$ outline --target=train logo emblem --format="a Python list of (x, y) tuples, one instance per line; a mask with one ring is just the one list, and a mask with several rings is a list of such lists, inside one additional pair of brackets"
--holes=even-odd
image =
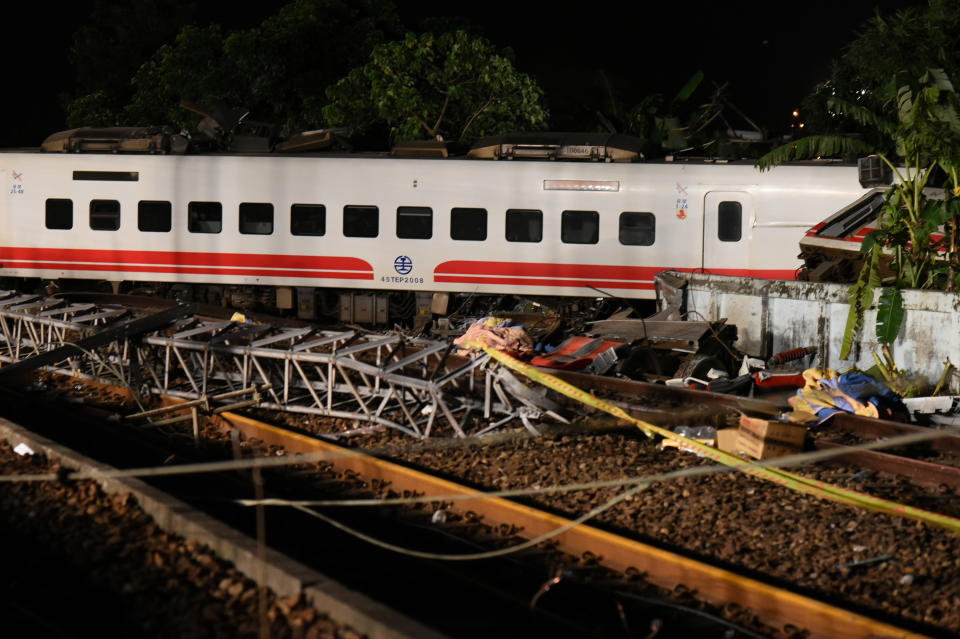
[(394, 261), (394, 270), (400, 275), (408, 275), (412, 270), (412, 262), (411, 258), (405, 255), (399, 255)]

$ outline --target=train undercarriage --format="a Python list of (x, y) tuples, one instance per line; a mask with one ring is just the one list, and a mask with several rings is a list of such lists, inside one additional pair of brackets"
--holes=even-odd
[(148, 296), (204, 305), (230, 308), (251, 313), (260, 313), (308, 321), (376, 326), (400, 325), (406, 328), (419, 329), (433, 324), (435, 319), (451, 316), (472, 317), (501, 313), (523, 313), (577, 319), (581, 322), (603, 319), (619, 308), (631, 305), (642, 317), (656, 310), (655, 300), (620, 300), (612, 298), (537, 297), (502, 294), (447, 293), (416, 291), (354, 290), (316, 287), (264, 286), (136, 281), (118, 281), (69, 279), (11, 278), (0, 278), (0, 287), (27, 292), (92, 292)]

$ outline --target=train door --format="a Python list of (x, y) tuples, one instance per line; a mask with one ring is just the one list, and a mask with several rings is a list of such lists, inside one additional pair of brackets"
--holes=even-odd
[(751, 225), (754, 213), (750, 194), (744, 191), (708, 191), (704, 197), (704, 207), (702, 237), (702, 270), (706, 273), (738, 275), (747, 275), (750, 267), (750, 257)]

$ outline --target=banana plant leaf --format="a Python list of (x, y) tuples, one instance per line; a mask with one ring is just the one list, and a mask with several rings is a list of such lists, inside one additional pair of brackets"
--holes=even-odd
[(873, 305), (874, 291), (881, 286), (879, 270), (879, 258), (881, 251), (878, 245), (867, 255), (857, 282), (849, 290), (849, 310), (839, 357), (846, 360), (849, 356), (856, 336), (861, 330), (865, 311)]
[(884, 288), (878, 301), (878, 309), (876, 323), (876, 336), (879, 343), (888, 344), (894, 342), (900, 331), (904, 318), (903, 298), (899, 288), (893, 287)]

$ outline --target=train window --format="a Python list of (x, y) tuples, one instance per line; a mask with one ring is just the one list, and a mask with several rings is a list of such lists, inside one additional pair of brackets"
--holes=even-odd
[(718, 204), (718, 240), (725, 242), (737, 242), (741, 240), (742, 234), (742, 207), (740, 203), (735, 201), (725, 201)]
[(192, 233), (220, 233), (222, 229), (222, 205), (218, 202), (192, 201), (188, 205), (188, 230)]
[(318, 204), (293, 204), (291, 207), (291, 234), (295, 235), (310, 236), (323, 236), (325, 233), (325, 206)]
[(349, 237), (359, 237), (370, 238), (377, 237), (379, 233), (379, 212), (377, 206), (348, 205), (343, 208), (343, 235)]
[(114, 200), (91, 200), (89, 207), (89, 222), (91, 230), (117, 231), (120, 226), (120, 205), (118, 201)]
[(140, 201), (138, 204), (138, 229), (143, 232), (169, 232), (172, 227), (171, 203), (167, 201)]
[(73, 225), (73, 204), (71, 199), (50, 198), (46, 200), (45, 214), (46, 222), (46, 228), (50, 229), (61, 230), (71, 229)]
[(397, 208), (396, 232), (398, 238), (405, 239), (430, 239), (432, 236), (432, 209), (428, 207), (422, 207), (402, 206)]
[(259, 234), (268, 235), (273, 233), (273, 205), (269, 203), (241, 203), (239, 206), (239, 230), (241, 234)]
[(512, 242), (540, 242), (542, 238), (543, 215), (541, 210), (521, 209), (507, 209), (506, 214), (506, 240)]
[(561, 215), (561, 239), (562, 243), (585, 244), (597, 244), (599, 235), (599, 216), (597, 211), (564, 210)]
[(451, 209), (451, 227), (450, 231), (451, 239), (466, 241), (485, 241), (487, 237), (487, 210), (482, 208), (465, 208), (460, 207)]
[(619, 240), (621, 244), (628, 245), (649, 246), (655, 243), (655, 214), (643, 212), (622, 212), (619, 219)]

